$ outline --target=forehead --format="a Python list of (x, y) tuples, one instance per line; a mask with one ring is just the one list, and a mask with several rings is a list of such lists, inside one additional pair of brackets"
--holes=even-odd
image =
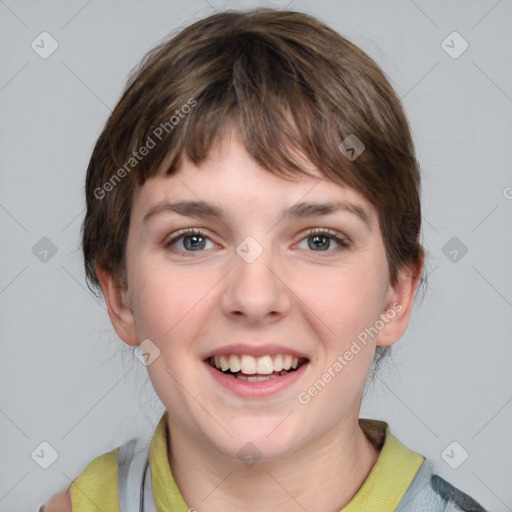
[(327, 178), (309, 162), (303, 160), (303, 163), (312, 176), (298, 175), (292, 178), (283, 178), (263, 168), (251, 158), (235, 131), (230, 133), (222, 142), (212, 150), (205, 161), (197, 166), (185, 157), (179, 169), (174, 175), (164, 175), (165, 161), (160, 171), (135, 191), (132, 212), (139, 219), (145, 218), (170, 204), (183, 203), (182, 210), (195, 211), (212, 217), (245, 216), (251, 215), (275, 217), (278, 212), (283, 216), (284, 211), (297, 218), (319, 214), (327, 214), (340, 209), (356, 214), (370, 226), (376, 219), (376, 211), (372, 204), (353, 188), (334, 182)]

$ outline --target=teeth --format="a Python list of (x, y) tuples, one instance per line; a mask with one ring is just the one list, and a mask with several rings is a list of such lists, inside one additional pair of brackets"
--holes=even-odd
[(218, 369), (224, 372), (229, 370), (233, 373), (241, 372), (241, 374), (248, 375), (269, 376), (275, 372), (285, 374), (288, 370), (297, 368), (299, 363), (299, 358), (290, 354), (278, 354), (274, 356), (266, 355), (258, 358), (245, 354), (240, 356), (235, 354), (226, 354), (211, 358), (211, 362)]
[(236, 375), (236, 379), (251, 382), (257, 382), (270, 380), (278, 377), (278, 375), (252, 375), (254, 376), (244, 375), (240, 373)]
[(229, 364), (229, 369), (234, 373), (239, 372), (241, 368), (240, 363), (240, 358), (236, 355), (232, 354), (230, 357)]
[(220, 366), (222, 371), (226, 371), (228, 370), (230, 366), (228, 357), (224, 355), (223, 355), (219, 357)]
[(257, 359), (256, 370), (255, 374), (256, 373), (260, 374), (265, 375), (271, 374), (274, 370), (273, 362), (271, 357), (269, 356), (265, 356)]
[(242, 355), (241, 357), (240, 370), (242, 373), (247, 374), (255, 374), (256, 372), (256, 359), (253, 357), (249, 355)]

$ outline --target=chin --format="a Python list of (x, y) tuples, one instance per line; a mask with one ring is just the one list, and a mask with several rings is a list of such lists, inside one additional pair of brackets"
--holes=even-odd
[(219, 444), (219, 439), (210, 441), (223, 455), (230, 459), (244, 463), (248, 460), (260, 462), (272, 462), (286, 457), (297, 450), (300, 430), (295, 430), (292, 425), (285, 426), (286, 420), (281, 424), (285, 415), (279, 419), (272, 418), (272, 420), (260, 418), (252, 418), (237, 421), (237, 425), (226, 426), (233, 438), (224, 437)]

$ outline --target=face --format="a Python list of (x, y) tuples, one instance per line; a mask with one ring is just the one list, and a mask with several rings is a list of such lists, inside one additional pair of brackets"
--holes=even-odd
[[(302, 177), (292, 181), (277, 177), (258, 166), (249, 156), (234, 131), (199, 168), (186, 160), (176, 175), (151, 178), (134, 195), (127, 246), (127, 289), (125, 294), (124, 333), (133, 329), (133, 337), (117, 333), (130, 344), (145, 340), (152, 361), (147, 368), (155, 390), (169, 412), (171, 433), (182, 433), (232, 459), (246, 442), (254, 443), (266, 461), (283, 456), (312, 445), (349, 424), (357, 424), (362, 393), (376, 344), (389, 344), (399, 338), (398, 315), (391, 317), (391, 309), (396, 311), (397, 291), (390, 284), (385, 250), (375, 208), (355, 190), (335, 184), (318, 173), (318, 178)], [(208, 203), (195, 207), (188, 202)], [(339, 205), (330, 210), (326, 205)]]

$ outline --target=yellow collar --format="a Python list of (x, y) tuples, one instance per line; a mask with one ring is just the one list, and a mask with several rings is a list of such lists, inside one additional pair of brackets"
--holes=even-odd
[[(387, 423), (382, 421), (366, 419), (359, 419), (359, 423), (365, 434), (380, 451), (379, 457), (370, 474), (353, 498), (340, 512), (380, 512), (384, 510), (394, 510), (398, 505), (410, 485), (425, 458), (409, 449), (391, 434)], [(171, 473), (167, 455), (168, 437), (168, 413), (165, 412), (156, 429), (150, 446), (150, 462), (152, 477), (153, 492), (158, 510), (172, 510), (178, 512), (189, 512), (189, 507), (184, 501)]]

